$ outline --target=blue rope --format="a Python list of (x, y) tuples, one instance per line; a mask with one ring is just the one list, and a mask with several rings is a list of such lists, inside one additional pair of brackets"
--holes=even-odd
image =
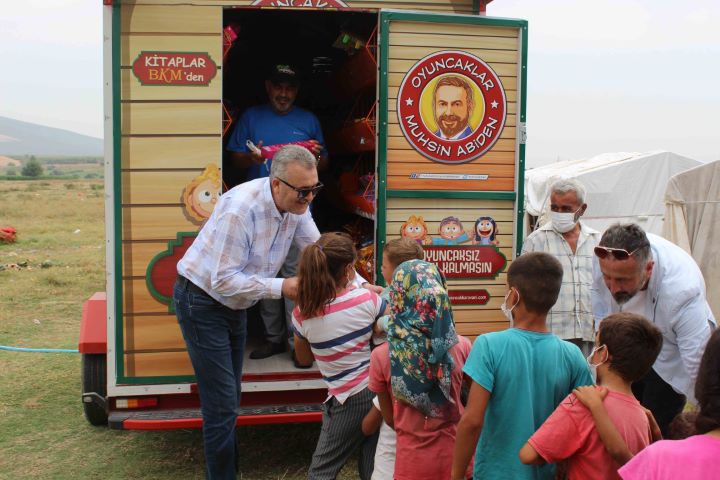
[(78, 349), (53, 349), (31, 348), (25, 348), (5, 346), (0, 345), (0, 350), (14, 351), (19, 352), (47, 353), (79, 353)]

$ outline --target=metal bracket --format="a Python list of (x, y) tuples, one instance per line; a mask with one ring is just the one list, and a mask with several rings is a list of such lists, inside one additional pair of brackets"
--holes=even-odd
[(518, 132), (519, 144), (524, 145), (526, 144), (527, 136), (526, 126), (526, 122), (520, 122), (518, 125)]
[(107, 403), (107, 399), (95, 392), (86, 392), (82, 394), (82, 403), (94, 403), (100, 407), (105, 411), (108, 412)]

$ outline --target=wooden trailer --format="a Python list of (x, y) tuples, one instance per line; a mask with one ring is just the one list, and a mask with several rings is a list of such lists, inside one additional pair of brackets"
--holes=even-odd
[[(266, 101), (262, 88), (264, 65), (281, 57), (301, 67), (303, 79), (297, 104), (314, 112), (321, 121), (332, 166), (320, 176), (328, 187), (315, 202), (313, 214), (321, 230), (346, 230), (355, 237), (362, 255), (357, 268), (370, 279), (382, 284), (379, 272), (384, 244), (403, 234), (423, 244), (428, 260), (436, 262), (447, 275), (458, 333), (472, 337), (509, 326), (500, 311), (507, 267), (521, 248), (524, 167), (527, 22), (485, 16), (486, 0), (104, 0), (107, 277), (106, 292), (93, 295), (84, 307), (79, 347), (83, 356), (83, 401), (89, 422), (130, 429), (198, 428), (201, 424), (193, 373), (171, 302), (176, 264), (210, 214), (219, 194), (242, 181), (242, 174), (225, 165), (225, 145), (239, 115), (246, 107)], [(285, 355), (244, 362), (242, 407), (237, 424), (319, 421), (326, 390), (317, 369), (297, 370)]]

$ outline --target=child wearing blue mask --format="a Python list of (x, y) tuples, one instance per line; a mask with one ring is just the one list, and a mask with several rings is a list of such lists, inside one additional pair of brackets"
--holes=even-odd
[(475, 454), (474, 479), (554, 479), (554, 465), (539, 466), (522, 464), (517, 453), (526, 441), (574, 388), (593, 383), (587, 363), (578, 347), (561, 339), (549, 331), (546, 322), (548, 311), (556, 302), (562, 282), (563, 270), (558, 260), (547, 253), (533, 252), (514, 259), (507, 273), (508, 293), (503, 304), (514, 327), (504, 331), (485, 334), (477, 338), (463, 370), (472, 380), (467, 406), (458, 426), (451, 479), (462, 479), (471, 457)]
[[(563, 401), (520, 451), (520, 460), (527, 464), (556, 463), (567, 459), (569, 480), (583, 479), (591, 480), (620, 479), (617, 472), (618, 468), (653, 441), (660, 438), (659, 426), (633, 395), (631, 384), (641, 378), (649, 371), (660, 351), (662, 344), (662, 336), (659, 329), (642, 316), (624, 312), (610, 315), (600, 323), (594, 349), (586, 361), (597, 373), (598, 387), (581, 387)], [(609, 450), (602, 444), (605, 440)]]

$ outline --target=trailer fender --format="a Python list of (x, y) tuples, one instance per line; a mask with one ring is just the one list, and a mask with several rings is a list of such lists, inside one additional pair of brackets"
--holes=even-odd
[(83, 304), (78, 349), (81, 354), (106, 354), (107, 350), (107, 325), (106, 296), (105, 292), (96, 292)]

